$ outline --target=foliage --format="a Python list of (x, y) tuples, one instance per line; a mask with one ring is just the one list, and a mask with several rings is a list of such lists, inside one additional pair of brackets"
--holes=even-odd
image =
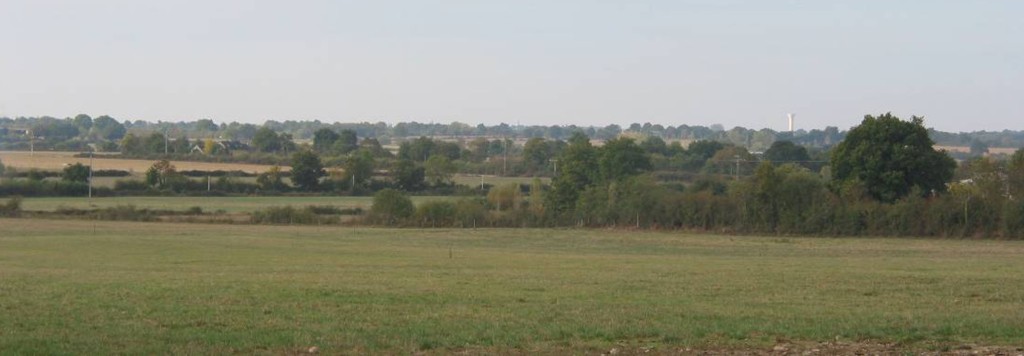
[(932, 141), (923, 125), (922, 118), (914, 117), (909, 121), (903, 121), (887, 112), (877, 117), (866, 116), (860, 125), (850, 130), (846, 139), (838, 145), (832, 153), (831, 164), (833, 178), (840, 183), (854, 181), (863, 182), (869, 195), (875, 199), (884, 202), (892, 202), (907, 195), (915, 188), (922, 193), (941, 192), (946, 191), (946, 184), (952, 176), (956, 163), (946, 154), (934, 150)]
[(527, 167), (527, 172), (543, 172), (547, 170), (546, 168), (551, 165), (550, 161), (560, 153), (565, 147), (564, 141), (549, 141), (539, 137), (535, 137), (527, 141), (523, 146), (522, 153), (523, 160)]
[(313, 136), (313, 148), (318, 152), (324, 153), (331, 149), (331, 148), (340, 136), (334, 131), (329, 128), (321, 128), (316, 131)]
[(425, 170), (424, 168), (416, 165), (416, 163), (408, 159), (401, 159), (396, 162), (392, 168), (392, 179), (395, 186), (402, 190), (411, 192), (420, 190), (424, 188)]
[(166, 190), (183, 191), (187, 182), (186, 177), (177, 172), (176, 167), (167, 160), (159, 160), (152, 165), (146, 172), (146, 183), (151, 186)]
[(453, 175), (457, 171), (457, 167), (445, 156), (437, 154), (430, 157), (424, 164), (425, 177), (429, 180), (430, 184), (437, 186), (446, 185), (450, 183)]
[(295, 151), (296, 147), (290, 134), (282, 132), (278, 133), (268, 127), (264, 126), (256, 131), (252, 140), (252, 144), (255, 149), (261, 152), (284, 152)]
[(320, 178), (327, 174), (318, 155), (311, 151), (303, 150), (293, 154), (291, 164), (292, 167), (291, 176), (292, 183), (299, 189), (305, 191), (314, 191), (318, 186)]
[(713, 156), (705, 162), (703, 171), (707, 173), (726, 175), (731, 175), (735, 177), (749, 175), (756, 166), (756, 158), (746, 149), (739, 146), (727, 145), (715, 152)]
[(298, 209), (290, 206), (279, 207), (270, 207), (255, 211), (250, 216), (251, 223), (262, 224), (314, 224), (335, 223), (338, 221), (337, 217), (323, 217), (317, 214), (317, 208), (307, 207)]
[(504, 210), (519, 209), (523, 199), (520, 185), (516, 183), (510, 183), (491, 188), (488, 192), (487, 197), (487, 201), (496, 209), (500, 211)]
[(564, 218), (572, 215), (574, 209), (580, 193), (590, 185), (598, 181), (599, 177), (598, 173), (594, 168), (598, 166), (598, 153), (584, 134), (576, 133), (569, 141), (568, 145), (558, 159), (560, 164), (558, 174), (553, 178), (551, 191), (546, 197), (546, 204), (549, 213), (557, 217)]
[(1015, 151), (1008, 161), (1007, 166), (1007, 183), (1009, 196), (1015, 199), (1024, 201), (1024, 147)]
[(422, 203), (416, 209), (414, 218), (421, 226), (438, 227), (453, 226), (457, 216), (457, 209), (456, 204), (450, 201), (440, 200), (435, 200)]
[(797, 145), (790, 141), (775, 141), (764, 153), (764, 160), (776, 163), (799, 163), (811, 160), (805, 147)]
[(336, 152), (342, 154), (347, 154), (357, 149), (358, 147), (358, 138), (356, 132), (351, 130), (342, 130), (340, 134), (337, 138), (332, 145), (332, 149)]
[(123, 138), (127, 131), (124, 125), (109, 116), (103, 115), (93, 119), (90, 131), (99, 138), (106, 140), (119, 140)]
[(81, 182), (83, 183), (88, 182), (90, 175), (90, 167), (83, 165), (80, 163), (74, 163), (76, 164), (69, 165), (64, 168), (62, 172), (62, 179), (66, 181), (73, 182)]
[(631, 138), (623, 137), (607, 141), (599, 150), (598, 165), (602, 179), (609, 181), (619, 180), (647, 171), (651, 169), (651, 164), (649, 158), (642, 147), (637, 146)]
[(281, 171), (281, 167), (276, 165), (257, 176), (257, 184), (261, 190), (268, 191), (284, 191), (288, 190), (288, 186), (283, 181), (283, 174)]
[(415, 210), (412, 201), (406, 196), (397, 190), (391, 189), (385, 189), (378, 192), (374, 195), (371, 209), (369, 215), (370, 222), (380, 223), (388, 225), (392, 225), (397, 223), (412, 216)]
[(19, 196), (14, 196), (9, 198), (6, 203), (0, 205), (0, 217), (12, 217), (20, 215), (23, 199)]
[(341, 184), (351, 183), (358, 186), (364, 186), (372, 179), (376, 163), (372, 153), (368, 150), (360, 149), (349, 156), (346, 160), (344, 166), (344, 173)]
[(411, 141), (404, 142), (399, 146), (398, 159), (407, 159), (418, 162), (424, 162), (432, 156), (437, 155), (443, 156), (450, 160), (456, 160), (461, 157), (462, 151), (458, 144), (455, 143), (436, 140), (426, 137), (420, 137)]

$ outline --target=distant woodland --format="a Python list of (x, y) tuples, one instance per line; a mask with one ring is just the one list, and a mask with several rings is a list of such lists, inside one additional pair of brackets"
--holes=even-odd
[[(1024, 132), (945, 133), (927, 129), (922, 118), (903, 119), (884, 114), (865, 117), (861, 124), (845, 132), (833, 127), (791, 133), (737, 128), (635, 124), (625, 127), (532, 126), (399, 123), (326, 124), (316, 121), (267, 122), (262, 126), (201, 120), (182, 123), (128, 122), (106, 117), (0, 119), (0, 149), (113, 152), (115, 157), (150, 159), (155, 161), (143, 176), (121, 179), (111, 188), (93, 189), (88, 183), (95, 172), (80, 164), (70, 165), (61, 172), (20, 171), (0, 165), (0, 174), (9, 178), (0, 185), (0, 196), (82, 196), (89, 192), (102, 195), (260, 195), (291, 194), (374, 195), (373, 208), (358, 222), (396, 226), (572, 226), (688, 229), (725, 232), (836, 235), (966, 236), (1024, 238), (1024, 151)], [(245, 172), (181, 172), (170, 162), (186, 160), (263, 163), (279, 166), (248, 180)], [(259, 222), (319, 221), (313, 211), (283, 210), (260, 215)], [(406, 195), (457, 196), (458, 200), (438, 200), (414, 206)], [(482, 176), (523, 177), (525, 181), (483, 185)], [(455, 181), (456, 176), (481, 176), (481, 184)], [(101, 172), (114, 177), (128, 172)]]

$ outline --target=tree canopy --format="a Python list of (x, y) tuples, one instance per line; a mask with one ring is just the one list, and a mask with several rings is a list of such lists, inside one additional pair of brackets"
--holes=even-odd
[(806, 149), (802, 146), (797, 145), (790, 141), (775, 141), (764, 153), (764, 160), (770, 161), (774, 163), (789, 163), (794, 162), (809, 161), (810, 159)]
[(326, 174), (319, 156), (312, 152), (307, 150), (303, 150), (293, 154), (292, 159), (292, 183), (301, 190), (308, 191), (316, 190), (320, 178)]
[(840, 184), (861, 184), (869, 196), (879, 201), (892, 202), (907, 195), (916, 188), (923, 193), (945, 191), (947, 182), (952, 178), (956, 164), (954, 160), (943, 152), (937, 151), (933, 148), (934, 143), (929, 137), (920, 117), (912, 117), (910, 121), (903, 121), (889, 113), (875, 117), (867, 115), (859, 126), (852, 128), (844, 141), (839, 144), (832, 153), (831, 162), (833, 178)]

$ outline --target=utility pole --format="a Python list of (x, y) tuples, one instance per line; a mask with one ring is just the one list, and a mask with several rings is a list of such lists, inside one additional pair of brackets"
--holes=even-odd
[(549, 161), (553, 162), (554, 166), (554, 173), (553, 177), (558, 175), (558, 171), (557, 167), (558, 159), (550, 159)]
[(93, 166), (94, 162), (93, 157), (94, 155), (93, 150), (90, 150), (89, 174), (88, 185), (88, 191), (89, 205), (91, 206), (92, 191), (93, 179)]
[(503, 153), (503, 176), (507, 176), (507, 160), (508, 142), (507, 138), (503, 138), (503, 146), (504, 144)]
[(164, 131), (165, 145), (164, 150), (164, 154), (165, 156), (168, 155), (168, 146), (169, 142), (168, 135), (168, 131), (166, 128)]
[(29, 135), (30, 143), (30, 156), (34, 156), (34, 133), (32, 128), (30, 126), (27, 131)]
[(736, 155), (735, 158), (736, 164), (734, 180), (738, 180), (739, 175), (740, 159), (738, 155)]

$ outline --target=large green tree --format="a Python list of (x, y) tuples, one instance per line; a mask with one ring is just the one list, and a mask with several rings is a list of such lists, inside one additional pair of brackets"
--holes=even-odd
[(425, 175), (432, 185), (437, 186), (445, 185), (449, 183), (456, 172), (457, 168), (448, 158), (442, 155), (433, 155), (424, 163)]
[(392, 180), (396, 187), (405, 191), (416, 191), (424, 188), (425, 169), (409, 159), (400, 159), (392, 166)]
[(319, 156), (315, 153), (307, 150), (303, 150), (293, 154), (291, 163), (292, 167), (292, 175), (291, 179), (293, 184), (301, 190), (307, 191), (311, 191), (316, 189), (319, 183), (319, 179), (326, 174)]
[(125, 135), (127, 130), (121, 123), (109, 116), (103, 115), (92, 120), (91, 131), (100, 138), (107, 140), (121, 140)]
[(278, 134), (272, 129), (268, 127), (261, 127), (255, 134), (252, 140), (253, 147), (262, 152), (275, 152), (281, 149), (281, 145)]
[(329, 128), (321, 128), (314, 132), (313, 145), (314, 149), (318, 152), (322, 153), (327, 151), (331, 149), (331, 148), (339, 138), (341, 136)]
[(554, 216), (565, 217), (573, 211), (580, 194), (587, 187), (599, 180), (598, 163), (598, 151), (591, 144), (588, 137), (577, 131), (569, 140), (569, 144), (557, 159), (558, 166), (555, 176), (552, 180), (552, 187), (550, 193), (545, 195), (547, 211)]
[(599, 167), (602, 178), (608, 181), (620, 180), (635, 175), (652, 168), (649, 158), (644, 149), (637, 145), (632, 138), (620, 137), (606, 142), (600, 149), (598, 159)]
[(73, 182), (79, 182), (83, 183), (88, 182), (90, 174), (90, 167), (79, 163), (74, 164), (64, 167), (62, 174), (62, 180)]
[(346, 159), (343, 165), (344, 171), (343, 180), (346, 182), (352, 182), (352, 184), (362, 186), (372, 178), (375, 166), (375, 160), (372, 153), (368, 150), (362, 149), (355, 152)]
[(789, 163), (807, 161), (811, 160), (807, 151), (803, 146), (797, 145), (790, 141), (774, 141), (771, 145), (764, 153), (764, 160), (776, 163)]
[(831, 159), (832, 174), (836, 182), (843, 184), (860, 184), (872, 198), (885, 202), (892, 202), (909, 194), (916, 188), (922, 193), (946, 191), (946, 184), (952, 177), (957, 163), (944, 152), (936, 151), (921, 118), (915, 116), (906, 122), (888, 113), (876, 117), (867, 115), (859, 126), (852, 128), (848, 133), (845, 140), (835, 147)]
[(355, 131), (350, 130), (346, 129), (341, 131), (337, 139), (333, 143), (333, 149), (337, 152), (341, 154), (347, 154), (357, 149), (358, 147), (358, 137)]

